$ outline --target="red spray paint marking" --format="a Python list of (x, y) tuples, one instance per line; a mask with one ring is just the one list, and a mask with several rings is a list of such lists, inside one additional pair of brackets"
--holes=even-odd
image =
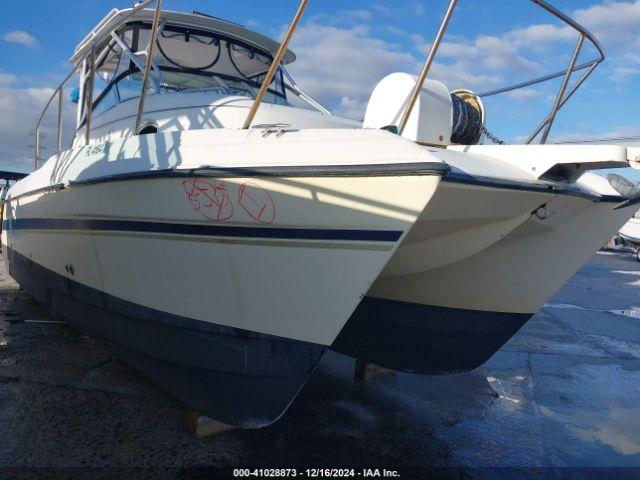
[(266, 190), (258, 185), (250, 183), (246, 183), (240, 186), (238, 193), (238, 203), (248, 215), (257, 221), (264, 224), (271, 224), (275, 220), (276, 214), (276, 209), (274, 201)]
[(188, 199), (194, 210), (197, 211), (207, 219), (215, 221), (222, 221), (230, 219), (234, 213), (234, 207), (227, 187), (223, 182), (219, 182), (215, 180), (207, 181), (203, 179), (191, 179), (181, 182), (184, 188)]

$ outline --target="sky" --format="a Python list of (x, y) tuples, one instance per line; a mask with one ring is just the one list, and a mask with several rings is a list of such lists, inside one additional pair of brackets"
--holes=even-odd
[[(312, 0), (290, 46), (299, 58), (289, 69), (300, 86), (335, 113), (361, 120), (372, 89), (385, 75), (398, 71), (418, 73), (445, 11), (448, 0)], [(31, 171), (32, 165), (34, 125), (47, 99), (71, 68), (68, 61), (77, 43), (113, 8), (128, 8), (132, 2), (113, 0), (30, 0), (2, 0), (0, 23), (0, 169)], [(568, 64), (579, 35), (528, 0), (460, 0), (429, 78), (443, 80), (451, 90), (461, 88), (482, 92), (564, 69)], [(577, 20), (597, 36), (607, 52), (607, 59), (559, 114), (549, 141), (566, 141), (598, 137), (624, 138), (640, 135), (640, 0), (550, 0), (552, 4)], [(486, 99), (487, 128), (506, 142), (522, 142), (549, 112), (561, 81), (557, 81)], [(164, 9), (183, 11), (196, 10), (238, 23), (279, 40), (296, 10), (296, 0), (247, 0), (231, 2), (218, 0), (164, 0)], [(66, 136), (73, 134), (75, 106), (66, 98), (64, 111)], [(54, 153), (55, 135), (51, 120), (47, 120), (44, 156)], [(598, 53), (590, 46), (585, 44), (579, 63), (594, 59)]]

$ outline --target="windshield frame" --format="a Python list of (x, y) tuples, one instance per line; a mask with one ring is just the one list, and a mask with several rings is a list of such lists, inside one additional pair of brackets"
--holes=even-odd
[[(265, 72), (254, 75), (257, 80), (247, 77), (237, 66), (231, 55), (232, 45), (237, 45), (242, 48), (262, 56), (273, 62), (273, 55), (266, 51), (235, 38), (215, 32), (177, 25), (167, 24), (162, 26), (162, 31), (170, 31), (174, 33), (197, 35), (210, 37), (214, 39), (212, 45), (216, 42), (219, 48), (217, 57), (208, 67), (214, 66), (222, 54), (221, 40), (227, 43), (228, 55), (237, 73), (237, 77), (217, 72), (206, 72), (200, 69), (196, 69), (179, 66), (163, 53), (158, 37), (156, 44), (160, 52), (173, 66), (162, 65), (157, 67), (159, 71), (190, 74), (236, 82), (246, 84), (251, 88), (259, 89), (262, 83), (258, 78), (266, 73), (271, 63), (265, 65)], [(99, 110), (100, 104), (110, 95), (115, 95), (116, 103), (100, 112), (96, 117), (100, 116), (117, 106), (139, 97), (132, 97), (122, 100), (119, 90), (117, 86), (123, 79), (136, 73), (142, 73), (140, 68), (130, 59), (128, 68), (110, 79), (104, 89), (96, 97), (92, 105), (92, 110)], [(151, 24), (144, 21), (134, 21), (124, 25), (115, 33), (121, 40), (127, 31), (132, 31), (131, 43), (129, 55), (133, 55), (140, 50), (140, 29), (151, 30)], [(288, 87), (285, 82), (285, 74), (281, 66), (273, 81), (281, 92), (269, 86), (268, 93), (282, 99), (284, 105), (288, 105), (287, 94)], [(182, 90), (178, 89), (173, 90), (169, 87), (163, 92), (161, 87), (160, 93), (178, 93), (214, 90), (221, 87), (213, 87), (209, 88), (187, 89)], [(86, 122), (86, 97), (87, 93), (85, 90), (81, 105), (81, 119), (76, 130), (83, 128)], [(104, 43), (104, 47), (113, 50), (116, 45), (114, 39)], [(96, 72), (104, 65), (108, 56), (105, 56), (96, 67)], [(127, 55), (127, 52), (121, 51), (119, 55)], [(152, 85), (150, 90), (156, 89)]]

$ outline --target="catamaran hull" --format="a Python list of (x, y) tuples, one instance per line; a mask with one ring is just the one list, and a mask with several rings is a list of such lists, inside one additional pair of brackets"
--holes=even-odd
[(302, 387), (324, 352), (325, 346), (230, 327), (210, 322), (203, 322), (170, 314), (120, 299), (72, 280), (40, 265), (9, 248), (5, 255), (8, 261), (10, 274), (34, 298), (57, 314), (70, 320), (73, 325), (107, 344), (110, 349), (149, 379), (194, 408), (227, 423), (249, 428), (262, 426), (278, 419)]
[[(406, 243), (415, 252), (415, 242), (411, 242), (413, 231), (406, 239), (352, 316), (332, 348), (343, 353), (392, 369), (432, 375), (462, 373), (479, 367), (504, 345), (580, 267), (630, 215), (630, 208), (613, 211), (616, 203), (604, 201), (598, 202), (572, 195), (549, 196), (540, 194), (538, 205), (544, 204), (544, 219), (531, 212), (514, 230), (467, 258), (438, 268), (402, 273), (402, 266), (394, 267), (396, 258), (402, 258)], [(415, 264), (430, 265), (439, 259), (425, 258)], [(437, 251), (422, 250), (422, 256), (437, 255)], [(467, 242), (473, 243), (473, 229), (468, 229)], [(438, 203), (437, 194), (428, 208)], [(518, 192), (511, 190), (510, 195), (517, 199)], [(419, 227), (423, 215), (414, 228)]]
[(370, 286), (436, 190), (440, 176), (417, 173), (406, 175), (289, 177), (215, 178), (183, 175), (96, 181), (24, 195), (8, 201), (3, 243), (9, 272), (27, 292), (81, 329), (106, 342), (115, 353), (188, 406), (222, 422), (246, 428), (263, 427), (277, 420), (287, 409)]
[(482, 365), (492, 356), (531, 318), (532, 314), (523, 314), (461, 309), (420, 304), (367, 296), (360, 304), (331, 348), (336, 351), (390, 369), (426, 375), (449, 375), (470, 371)]

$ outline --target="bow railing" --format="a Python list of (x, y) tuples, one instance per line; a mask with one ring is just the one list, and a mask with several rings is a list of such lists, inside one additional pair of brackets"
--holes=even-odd
[[(531, 144), (541, 133), (540, 144), (546, 143), (555, 120), (558, 113), (605, 58), (605, 51), (595, 36), (576, 21), (543, 0), (530, 0), (578, 32), (578, 40), (568, 67), (564, 70), (512, 85), (480, 93), (479, 97), (488, 97), (532, 86), (562, 77), (561, 85), (549, 114), (527, 139), (526, 143)], [(56, 98), (57, 100), (57, 118), (56, 129), (57, 153), (62, 152), (62, 128), (64, 87), (80, 69), (81, 73), (79, 98), (84, 108), (85, 118), (84, 140), (87, 145), (90, 139), (93, 102), (93, 81), (96, 71), (96, 67), (108, 53), (111, 48), (108, 44), (100, 53), (94, 38), (104, 21), (81, 42), (81, 48), (89, 52), (74, 63), (73, 69), (55, 90), (45, 106), (37, 122), (35, 130), (35, 168), (38, 168), (41, 158), (41, 131), (44, 118)], [(121, 22), (155, 2), (156, 6), (151, 31), (151, 39), (147, 47), (143, 79), (136, 118), (135, 133), (139, 131), (142, 120), (150, 76), (153, 65), (152, 59), (158, 33), (162, 8), (162, 0), (144, 0), (121, 17)], [(244, 129), (250, 128), (269, 86), (281, 64), (291, 39), (310, 0), (301, 0), (293, 20), (289, 26), (255, 99), (243, 124)], [(444, 18), (422, 68), (416, 84), (412, 91), (400, 121), (399, 132), (404, 130), (414, 108), (422, 88), (430, 71), (459, 0), (451, 0)], [(590, 61), (578, 64), (578, 59), (586, 39), (598, 50), (598, 57)], [(580, 71), (584, 72), (569, 89), (573, 74)], [(311, 105), (326, 113), (330, 113), (310, 98)], [(303, 99), (309, 97), (292, 83), (296, 91)], [(78, 124), (83, 109), (79, 107)]]
[[(594, 35), (570, 17), (543, 0), (530, 0), (535, 4), (539, 6), (578, 32), (578, 40), (568, 67), (564, 70), (516, 84), (485, 92), (479, 94), (480, 97), (488, 97), (524, 88), (542, 83), (558, 78), (563, 77), (561, 85), (549, 114), (527, 139), (526, 143), (530, 144), (541, 134), (540, 143), (545, 145), (557, 115), (560, 110), (570, 99), (605, 58), (605, 53), (603, 47)], [(410, 96), (399, 126), (400, 133), (404, 130), (429, 72), (459, 0), (451, 0), (444, 18), (429, 52), (416, 84)], [(577, 64), (578, 59), (586, 39), (597, 49), (598, 57), (585, 63)], [(574, 73), (585, 70), (584, 72), (568, 91), (566, 91)]]
[[(96, 67), (109, 52), (109, 45), (96, 55), (98, 46), (93, 39), (102, 24), (101, 22), (81, 43), (81, 47), (89, 50), (89, 54), (75, 63), (71, 71), (54, 91), (45, 106), (36, 124), (35, 131), (35, 169), (37, 169), (41, 160), (41, 134), (42, 126), (45, 116), (53, 102), (57, 97), (57, 114), (56, 123), (57, 153), (62, 152), (62, 126), (64, 90), (66, 85), (80, 69), (81, 75), (79, 98), (86, 110), (85, 121), (85, 144), (89, 143), (90, 138), (93, 102), (93, 81)], [(125, 20), (156, 1), (152, 39), (147, 48), (147, 59), (152, 58), (162, 5), (162, 0), (146, 0), (137, 4), (121, 18)], [(145, 101), (152, 62), (146, 61), (144, 74), (136, 121), (136, 131), (138, 131), (141, 121)]]

